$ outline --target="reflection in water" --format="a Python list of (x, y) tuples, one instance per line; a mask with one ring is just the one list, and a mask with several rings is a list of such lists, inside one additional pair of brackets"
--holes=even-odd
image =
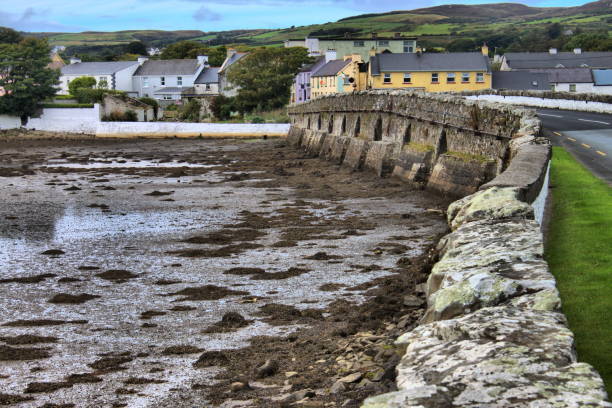
[(23, 239), (31, 241), (47, 241), (53, 239), (57, 222), (63, 216), (65, 211), (64, 207), (56, 204), (48, 203), (5, 203), (0, 208), (0, 237), (12, 239)]

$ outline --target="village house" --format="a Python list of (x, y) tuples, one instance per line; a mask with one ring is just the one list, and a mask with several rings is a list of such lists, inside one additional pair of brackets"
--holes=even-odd
[(195, 59), (149, 60), (145, 58), (138, 58), (141, 64), (134, 73), (132, 80), (132, 89), (134, 94), (140, 97), (150, 97), (162, 101), (167, 101), (170, 103), (180, 102), (184, 97), (192, 96), (196, 94), (194, 86), (196, 80), (203, 70), (209, 68), (207, 56), (199, 56)]
[(594, 69), (592, 71), (594, 82), (593, 92), (612, 95), (612, 69)]
[(556, 48), (552, 48), (547, 52), (541, 52), (533, 53), (529, 52), (517, 53), (506, 53), (501, 58), (501, 65), (500, 70), (504, 71), (517, 70), (565, 69), (582, 68), (601, 69), (612, 68), (612, 52), (584, 52), (579, 48), (574, 49), (573, 52), (558, 52)]
[(294, 80), (294, 83), (291, 89), (291, 103), (303, 103), (309, 101), (311, 98), (311, 85), (310, 81), (312, 74), (327, 62), (325, 57), (319, 55), (313, 63), (306, 65), (300, 69)]
[(76, 78), (85, 76), (95, 78), (98, 87), (129, 92), (132, 91), (132, 77), (134, 73), (139, 67), (139, 62), (135, 61), (99, 62), (81, 62), (81, 60), (76, 58), (70, 58), (70, 64), (61, 67), (60, 72), (60, 79), (58, 94), (65, 95), (69, 93), (68, 88), (68, 84)]
[(238, 52), (234, 49), (231, 48), (227, 50), (227, 56), (225, 60), (220, 68), (218, 72), (219, 85), (219, 93), (225, 96), (230, 97), (236, 96), (239, 88), (235, 85), (230, 82), (227, 76), (232, 66), (246, 56), (249, 53), (242, 53)]
[(219, 67), (209, 67), (202, 70), (200, 74), (196, 79), (194, 83), (195, 95), (219, 95), (219, 77), (218, 73), (220, 69)]
[(311, 98), (316, 99), (326, 95), (340, 93), (344, 91), (344, 83), (342, 77), (340, 76), (340, 72), (351, 63), (350, 57), (342, 60), (336, 59), (329, 61), (311, 75)]
[(424, 53), (378, 54), (370, 57), (368, 80), (368, 88), (375, 89), (384, 89), (403, 88), (418, 89), (429, 92), (450, 92), (492, 89), (492, 71), (488, 56), (488, 48), (483, 46), (482, 52), (443, 53)]
[(364, 61), (367, 60), (372, 50), (376, 53), (390, 52), (393, 53), (412, 53), (417, 51), (417, 39), (414, 37), (404, 37), (399, 33), (395, 33), (394, 37), (379, 37), (376, 33), (372, 33), (371, 37), (367, 38), (351, 38), (350, 36), (344, 37), (327, 38), (307, 37), (304, 39), (289, 39), (284, 42), (284, 47), (303, 47), (307, 48), (310, 56), (323, 56), (327, 51), (332, 50), (341, 56), (355, 54), (359, 54)]
[(547, 73), (542, 73), (523, 71), (494, 71), (492, 74), (492, 85), (493, 89), (502, 90), (550, 90), (550, 85)]

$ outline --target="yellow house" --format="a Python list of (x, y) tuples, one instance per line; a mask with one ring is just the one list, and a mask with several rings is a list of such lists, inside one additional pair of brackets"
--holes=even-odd
[(311, 99), (316, 99), (325, 95), (343, 92), (343, 78), (340, 74), (341, 71), (351, 63), (350, 57), (343, 60), (336, 59), (328, 62), (312, 74), (310, 79)]
[(352, 54), (349, 56), (345, 56), (344, 60), (350, 59), (350, 63), (340, 70), (339, 75), (342, 80), (342, 92), (350, 92), (359, 91), (367, 89), (367, 64), (365, 64), (360, 54)]
[(443, 53), (426, 53), (378, 54), (371, 57), (368, 74), (368, 88), (375, 89), (404, 88), (420, 89), (429, 92), (445, 92), (492, 89), (492, 71), (488, 56), (484, 54), (485, 46), (483, 52)]

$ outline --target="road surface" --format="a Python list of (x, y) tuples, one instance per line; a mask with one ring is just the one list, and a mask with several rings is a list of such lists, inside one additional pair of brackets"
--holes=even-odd
[(543, 124), (545, 134), (550, 137), (554, 145), (561, 146), (571, 153), (586, 167), (595, 175), (612, 185), (612, 115), (593, 113), (560, 110), (538, 109), (537, 113)]

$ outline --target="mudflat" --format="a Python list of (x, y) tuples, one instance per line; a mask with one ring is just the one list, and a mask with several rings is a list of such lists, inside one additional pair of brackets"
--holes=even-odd
[(0, 136), (0, 399), (0, 405), (25, 407), (191, 407), (357, 406), (365, 397), (393, 389), (393, 378), (400, 351), (393, 348), (394, 337), (412, 328), (423, 313), (423, 283), (436, 254), (432, 247), (447, 229), (442, 212), (446, 201), (393, 179), (382, 179), (366, 172), (352, 172), (287, 146), (283, 140), (147, 140), (43, 139)]

